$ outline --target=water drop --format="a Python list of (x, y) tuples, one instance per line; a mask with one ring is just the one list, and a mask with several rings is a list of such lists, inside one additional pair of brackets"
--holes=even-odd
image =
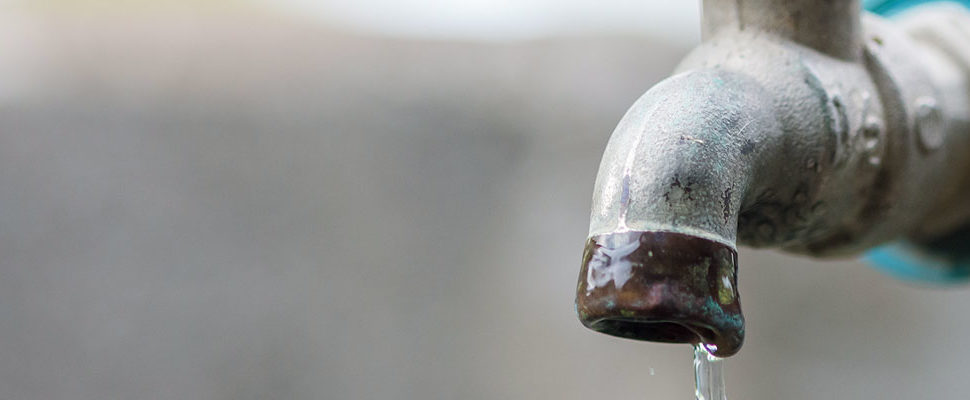
[(941, 109), (934, 98), (929, 96), (921, 96), (916, 101), (916, 128), (919, 138), (924, 150), (929, 151), (935, 150), (941, 146), (944, 140), (945, 130), (945, 122), (943, 118)]
[(874, 116), (870, 116), (866, 118), (863, 130), (863, 138), (864, 150), (871, 153), (876, 151), (880, 143), (880, 138), (882, 127), (882, 120)]

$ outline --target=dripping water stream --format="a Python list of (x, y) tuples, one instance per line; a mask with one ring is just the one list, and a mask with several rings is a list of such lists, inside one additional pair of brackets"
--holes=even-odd
[(722, 367), (722, 359), (715, 356), (709, 353), (705, 345), (699, 344), (694, 347), (694, 363), (696, 392), (696, 400), (726, 400)]

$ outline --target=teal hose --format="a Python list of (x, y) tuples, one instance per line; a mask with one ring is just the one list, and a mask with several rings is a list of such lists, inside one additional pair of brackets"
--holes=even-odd
[[(870, 250), (864, 255), (864, 259), (883, 272), (903, 280), (920, 283), (937, 284), (955, 284), (970, 281), (970, 228), (934, 243), (917, 245), (907, 241), (896, 242)], [(887, 17), (891, 17), (913, 6), (938, 1), (932, 0), (864, 0), (863, 5), (868, 11)], [(970, 0), (948, 1), (970, 8)]]
[[(938, 2), (941, 0), (864, 0), (863, 5), (866, 10), (887, 17), (891, 17), (911, 7), (922, 4), (934, 2)], [(960, 4), (970, 8), (970, 0), (949, 0), (948, 2)]]

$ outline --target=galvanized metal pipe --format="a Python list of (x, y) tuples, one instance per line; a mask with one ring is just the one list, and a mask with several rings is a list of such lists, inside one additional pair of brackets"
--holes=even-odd
[(861, 47), (861, 27), (860, 16), (861, 8), (858, 0), (702, 0), (702, 38), (707, 39), (718, 35), (721, 30), (744, 31), (755, 31), (775, 35), (839, 58), (854, 60), (859, 58)]

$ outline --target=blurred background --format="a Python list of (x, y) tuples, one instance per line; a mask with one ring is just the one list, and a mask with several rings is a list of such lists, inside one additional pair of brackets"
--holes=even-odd
[[(573, 304), (594, 176), (609, 134), (624, 111), (645, 90), (671, 72), (677, 61), (700, 39), (696, 2), (633, 0), (416, 0), (108, 1), (36, 0), (0, 2), (0, 399), (691, 399), (693, 388), (690, 346), (639, 343), (590, 332), (578, 323)], [(856, 261), (824, 262), (741, 248), (739, 281), (748, 326), (745, 348), (725, 364), (728, 394), (735, 399), (963, 398), (970, 351), (970, 290), (917, 288), (888, 278)]]

